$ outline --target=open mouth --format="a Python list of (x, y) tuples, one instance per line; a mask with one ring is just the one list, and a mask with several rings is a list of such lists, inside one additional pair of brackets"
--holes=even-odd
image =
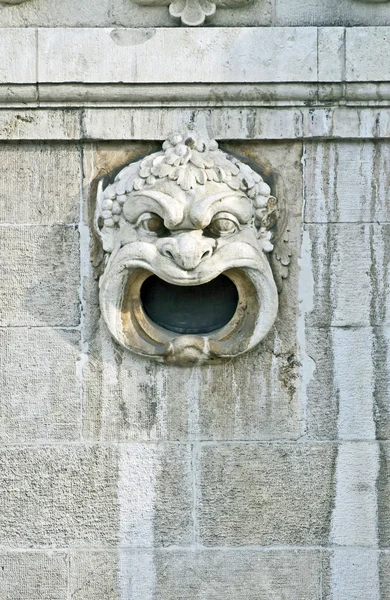
[(245, 271), (237, 268), (229, 269), (204, 284), (183, 286), (169, 283), (144, 268), (136, 268), (128, 275), (121, 300), (121, 319), (123, 342), (126, 347), (136, 348), (140, 354), (157, 357), (166, 363), (182, 365), (219, 360), (245, 351), (256, 327), (259, 310), (258, 294), (253, 282)]
[(140, 292), (140, 297), (143, 308), (150, 320), (166, 330), (181, 334), (206, 334), (220, 329), (229, 323), (236, 312), (239, 298), (237, 289), (232, 280), (224, 275), (220, 275), (207, 283), (196, 286), (179, 286), (168, 283), (153, 274), (143, 282)]

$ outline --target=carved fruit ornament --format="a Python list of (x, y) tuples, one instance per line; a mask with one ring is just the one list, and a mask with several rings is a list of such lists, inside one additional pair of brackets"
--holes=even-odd
[[(125, 348), (168, 364), (186, 365), (216, 362), (242, 354), (257, 345), (269, 332), (276, 318), (278, 309), (278, 291), (268, 257), (273, 250), (275, 233), (284, 245), (285, 235), (277, 234), (278, 207), (269, 187), (257, 172), (236, 158), (221, 151), (215, 141), (200, 139), (194, 132), (170, 135), (161, 150), (123, 168), (112, 183), (104, 189), (101, 181), (98, 190), (95, 225), (105, 253), (105, 268), (100, 280), (100, 305), (103, 318), (114, 339)], [(175, 296), (170, 316), (174, 321), (181, 301), (180, 293), (184, 294), (207, 319), (222, 280), (235, 291), (229, 301), (234, 303), (232, 316), (214, 330), (208, 325), (204, 331), (191, 328), (191, 313), (183, 329), (163, 325), (144, 309), (143, 293), (151, 281), (157, 283), (150, 300), (159, 308), (158, 289)], [(280, 276), (286, 278), (290, 255), (285, 244), (282, 252), (274, 253)], [(225, 309), (223, 292), (220, 296), (221, 315)], [(207, 295), (210, 286), (214, 289), (209, 299)]]

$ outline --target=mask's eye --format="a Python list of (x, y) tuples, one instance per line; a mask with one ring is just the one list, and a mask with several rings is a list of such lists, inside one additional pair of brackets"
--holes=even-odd
[(136, 227), (142, 231), (154, 236), (161, 237), (168, 234), (169, 232), (165, 226), (162, 218), (158, 215), (154, 213), (143, 213), (139, 218), (136, 223)]
[(240, 230), (240, 225), (236, 218), (232, 215), (228, 213), (217, 213), (213, 218), (206, 230), (208, 234), (214, 237), (218, 237), (231, 235), (236, 232)]

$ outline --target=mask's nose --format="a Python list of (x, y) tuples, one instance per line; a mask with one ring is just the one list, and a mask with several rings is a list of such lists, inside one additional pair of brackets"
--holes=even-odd
[(197, 230), (182, 233), (168, 238), (160, 239), (158, 243), (158, 249), (161, 254), (172, 259), (178, 266), (187, 271), (195, 269), (201, 261), (211, 256), (216, 245), (216, 241), (211, 238), (204, 237), (202, 231)]

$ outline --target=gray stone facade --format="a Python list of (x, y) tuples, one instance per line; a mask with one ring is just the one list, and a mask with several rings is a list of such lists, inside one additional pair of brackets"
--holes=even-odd
[[(256, 0), (243, 7), (218, 9), (201, 28), (184, 28), (169, 16), (168, 5), (142, 6), (130, 0), (73, 1), (28, 0), (18, 5), (0, 4), (0, 259), (0, 599), (14, 600), (390, 600), (390, 224), (390, 4), (348, 0)], [(127, 351), (114, 342), (99, 312), (100, 249), (93, 224), (98, 180), (155, 151), (172, 131), (189, 128), (215, 138), (224, 151), (244, 158), (269, 178), (272, 193), (287, 205), (291, 265), (279, 295), (279, 313), (271, 332), (255, 349), (222, 364), (180, 368), (160, 364)]]

